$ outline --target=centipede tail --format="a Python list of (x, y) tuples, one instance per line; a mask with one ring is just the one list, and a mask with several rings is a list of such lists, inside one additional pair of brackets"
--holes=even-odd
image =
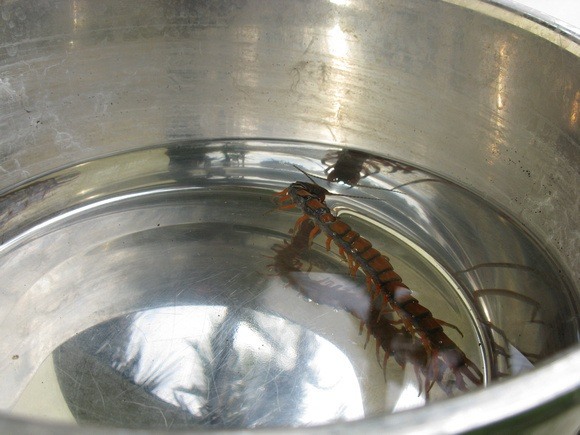
[[(443, 326), (454, 326), (434, 318), (430, 310), (421, 305), (394, 269), (389, 259), (372, 246), (371, 242), (364, 238), (338, 217), (333, 215), (325, 202), (327, 191), (318, 185), (304, 182), (295, 182), (278, 194), (281, 208), (287, 209), (293, 206), (300, 208), (305, 214), (297, 220), (297, 225), (308, 220), (314, 221), (315, 229), (309, 233), (310, 242), (320, 230), (327, 235), (327, 250), (333, 242), (338, 248), (339, 253), (346, 259), (351, 275), (360, 269), (366, 275), (368, 288), (373, 300), (380, 298), (381, 303), (379, 313), (391, 310), (397, 314), (407, 333), (419, 339), (425, 351), (426, 361), (425, 388), (427, 392), (435, 382), (439, 382), (442, 374), (441, 370), (450, 370), (454, 375), (458, 389), (466, 389), (464, 377), (478, 386), (483, 382), (483, 375), (477, 367), (444, 332)], [(377, 336), (378, 332), (373, 330), (373, 335)]]

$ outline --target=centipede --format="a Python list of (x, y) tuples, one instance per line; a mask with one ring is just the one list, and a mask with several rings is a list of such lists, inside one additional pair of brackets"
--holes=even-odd
[[(387, 362), (391, 356), (400, 367), (404, 368), (407, 364), (411, 364), (419, 384), (429, 375), (426, 368), (427, 355), (420, 341), (401, 328), (396, 327), (383, 314), (380, 306), (376, 306), (373, 301), (356, 286), (348, 287), (303, 276), (312, 270), (312, 263), (308, 266), (307, 270), (303, 271), (303, 259), (311, 244), (310, 236), (315, 227), (313, 220), (305, 220), (296, 228), (290, 241), (274, 244), (271, 249), (275, 252), (273, 264), (268, 265), (309, 300), (313, 302), (347, 312), (360, 322), (359, 335), (365, 327), (367, 332), (364, 347), (368, 345), (371, 335), (374, 339), (376, 358), (386, 381)], [(438, 370), (434, 380), (447, 395), (452, 396), (453, 388), (443, 380), (443, 370)], [(301, 280), (296, 278), (298, 272), (306, 272), (301, 274)], [(379, 355), (382, 348), (383, 358)], [(430, 398), (426, 392), (426, 399)]]
[(332, 242), (338, 247), (339, 254), (347, 261), (350, 274), (354, 276), (360, 269), (366, 277), (366, 286), (373, 300), (378, 299), (381, 304), (380, 315), (392, 312), (396, 314), (408, 334), (419, 339), (427, 355), (425, 383), (427, 393), (440, 376), (440, 370), (449, 370), (453, 373), (457, 387), (461, 390), (467, 390), (465, 378), (469, 379), (474, 385), (482, 385), (483, 375), (479, 369), (443, 330), (444, 326), (457, 328), (450, 324), (434, 317), (430, 310), (419, 303), (401, 277), (394, 270), (389, 258), (373, 247), (371, 242), (364, 238), (339, 217), (334, 215), (325, 201), (329, 191), (316, 184), (298, 181), (274, 195), (279, 209), (284, 210), (299, 208), (303, 214), (295, 223), (295, 232), (305, 221), (313, 222), (308, 236), (309, 245), (319, 233), (323, 232), (326, 236), (326, 249), (330, 250)]

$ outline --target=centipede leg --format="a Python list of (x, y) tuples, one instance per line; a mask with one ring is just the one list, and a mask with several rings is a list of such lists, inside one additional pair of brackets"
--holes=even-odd
[(321, 230), (320, 229), (318, 226), (315, 226), (309, 234), (309, 246), (311, 246), (315, 237), (319, 234)]
[(430, 391), (432, 388), (435, 382), (433, 379), (430, 383), (426, 378), (424, 387), (425, 389), (425, 397), (428, 402), (429, 398)]
[[(375, 290), (373, 296), (373, 301), (377, 298), (381, 296), (381, 286), (379, 285), (375, 285)], [(385, 295), (385, 299), (387, 298)]]
[(418, 334), (417, 335), (426, 351), (428, 356), (430, 356), (433, 350), (432, 346), (426, 334), (421, 332), (420, 330), (416, 330), (409, 318), (405, 314), (399, 307), (394, 300), (388, 300), (388, 302), (391, 307), (397, 314), (401, 320), (407, 332), (412, 335)]
[(385, 354), (383, 358), (383, 366), (382, 364), (384, 378), (386, 382), (387, 363), (390, 356), (390, 352), (386, 351), (385, 350)]
[(370, 293), (368, 294), (372, 294), (373, 282), (371, 276), (367, 275), (366, 279), (367, 291)]
[(353, 259), (351, 255), (346, 255), (348, 266), (348, 268), (352, 276), (353, 265), (354, 265)]
[(296, 220), (294, 227), (294, 233), (296, 234), (298, 231), (301, 225), (306, 221), (310, 219), (310, 218), (306, 213)]
[(429, 361), (430, 373), (432, 374), (432, 378), (429, 386), (426, 390), (426, 394), (428, 394), (431, 389), (435, 383), (435, 382), (439, 375), (439, 364), (438, 351), (432, 349), (430, 354), (429, 355)]
[(394, 311), (393, 309), (389, 307), (388, 303), (383, 303), (379, 313), (379, 317), (382, 316), (393, 313)]
[[(480, 386), (483, 382), (483, 375), (477, 366), (470, 360), (466, 358), (465, 365), (461, 367), (461, 372), (471, 380), (475, 384)], [(468, 369), (472, 369), (476, 374), (473, 373)]]
[(379, 365), (380, 367), (381, 365), (380, 355), (381, 343), (379, 339), (376, 339), (376, 355), (377, 361)]
[(293, 202), (287, 203), (289, 198), (282, 198), (281, 200), (275, 203), (276, 207), (272, 209), (265, 212), (264, 215), (266, 215), (275, 211), (282, 210), (288, 210), (292, 209), (296, 207), (294, 203)]
[(388, 314), (394, 313), (395, 311), (391, 306), (389, 301), (389, 297), (385, 294), (381, 303), (381, 307), (379, 313), (379, 317)]
[(467, 388), (463, 379), (462, 374), (459, 370), (454, 370), (455, 378), (455, 382), (459, 390), (463, 391), (467, 391)]
[(449, 327), (456, 330), (461, 336), (461, 337), (465, 337), (464, 336), (460, 329), (455, 325), (447, 322), (440, 319), (435, 319), (440, 325), (444, 326)]
[(436, 378), (434, 374), (430, 380), (429, 377), (431, 377), (434, 372), (438, 371), (438, 370), (430, 368), (428, 369), (429, 376), (425, 378), (424, 385), (426, 398), (428, 401), (430, 391), (434, 385), (436, 381), (435, 380)]
[(421, 376), (419, 368), (417, 365), (414, 365), (414, 370), (417, 381), (418, 389), (418, 396), (421, 396), (423, 389), (423, 383), (421, 379)]
[(403, 324), (404, 326), (404, 321), (401, 319), (397, 320), (393, 319), (386, 319), (387, 322), (391, 325), (399, 325)]
[(370, 340), (371, 333), (369, 329), (367, 327), (367, 333), (366, 340), (364, 346), (364, 348), (365, 350)]
[(296, 207), (296, 206), (293, 202), (286, 204), (284, 203), (288, 202), (285, 197), (277, 204), (278, 205), (277, 209), (280, 210), (289, 210)]

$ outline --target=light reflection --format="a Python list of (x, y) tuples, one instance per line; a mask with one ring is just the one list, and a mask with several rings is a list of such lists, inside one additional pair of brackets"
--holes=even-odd
[(511, 374), (516, 375), (530, 370), (534, 368), (534, 366), (529, 359), (518, 350), (515, 346), (508, 342), (508, 350), (510, 358), (510, 368)]
[(80, 25), (79, 3), (77, 0), (73, 0), (72, 5), (73, 25), (73, 31), (77, 31)]
[[(347, 104), (349, 100), (347, 95), (349, 91), (348, 87), (343, 78), (343, 72), (349, 70), (349, 44), (346, 33), (342, 29), (338, 21), (327, 33), (327, 47), (328, 51), (332, 56), (328, 65), (323, 65), (323, 75), (327, 87), (327, 91), (330, 95), (330, 107), (332, 115), (326, 119), (330, 128), (333, 127), (341, 127)], [(330, 131), (335, 141), (338, 140), (331, 128)], [(333, 79), (327, 81), (327, 77)]]
[[(81, 8), (79, 0), (73, 0), (71, 5), (72, 13), (72, 29), (74, 35), (79, 31), (82, 26)], [(69, 45), (70, 49), (75, 49), (75, 40), (69, 40)]]
[(364, 410), (362, 404), (362, 396), (357, 378), (352, 371), (353, 376), (343, 376), (351, 371), (352, 366), (343, 353), (333, 346), (329, 346), (326, 340), (318, 336), (315, 340), (319, 349), (326, 349), (322, 352), (318, 352), (318, 358), (311, 360), (310, 367), (318, 375), (316, 385), (309, 384), (305, 390), (306, 402), (316, 405), (305, 407), (302, 418), (304, 422), (329, 421), (337, 419), (344, 419), (351, 420), (364, 417)]
[(348, 52), (348, 42), (346, 37), (346, 33), (342, 30), (339, 23), (336, 23), (328, 32), (327, 42), (328, 46), (328, 50), (331, 55), (339, 57), (345, 57)]
[(571, 129), (575, 129), (576, 128), (579, 121), (580, 115), (580, 91), (576, 91), (573, 102), (572, 103), (572, 107), (570, 112), (569, 123)]
[(330, 0), (330, 3), (340, 6), (349, 6), (351, 2), (350, 0)]
[(505, 141), (503, 136), (503, 132), (505, 128), (502, 113), (506, 106), (507, 100), (507, 85), (509, 66), (508, 42), (502, 41), (497, 51), (496, 61), (497, 65), (497, 74), (495, 82), (495, 106), (496, 110), (491, 120), (493, 124), (491, 129), (492, 135), (488, 148), (488, 164), (492, 165), (500, 158), (500, 145), (504, 145)]
[(507, 52), (507, 45), (504, 41), (500, 47), (499, 52), (498, 67), (498, 71), (496, 87), (496, 106), (498, 110), (502, 110), (505, 105), (505, 98), (506, 72), (508, 59)]
[[(260, 416), (255, 425), (276, 424), (290, 418), (294, 424), (304, 425), (321, 424), (340, 419), (364, 418), (363, 399), (358, 379), (351, 362), (333, 343), (277, 316), (249, 310), (237, 312), (223, 306), (179, 306), (148, 310), (131, 316), (126, 343), (103, 343), (97, 353), (116, 348), (111, 366), (165, 402), (180, 408), (203, 420), (208, 418), (208, 409), (220, 419), (227, 421), (230, 417), (234, 420), (243, 412), (250, 421), (255, 416)], [(210, 397), (217, 392), (219, 401), (227, 405), (227, 409), (212, 409), (216, 402)]]
[[(393, 412), (398, 412), (415, 408), (425, 405), (426, 401), (423, 393), (418, 385), (413, 382), (407, 382), (396, 403), (393, 409)], [(405, 367), (405, 379), (414, 379), (415, 376), (410, 364)]]

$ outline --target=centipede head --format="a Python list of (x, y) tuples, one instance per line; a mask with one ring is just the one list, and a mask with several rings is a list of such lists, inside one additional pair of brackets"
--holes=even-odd
[(320, 186), (316, 184), (298, 181), (298, 182), (293, 183), (293, 185), (307, 191), (311, 194), (314, 195), (320, 199), (320, 201), (325, 201), (325, 197), (329, 194), (328, 190), (327, 190)]

